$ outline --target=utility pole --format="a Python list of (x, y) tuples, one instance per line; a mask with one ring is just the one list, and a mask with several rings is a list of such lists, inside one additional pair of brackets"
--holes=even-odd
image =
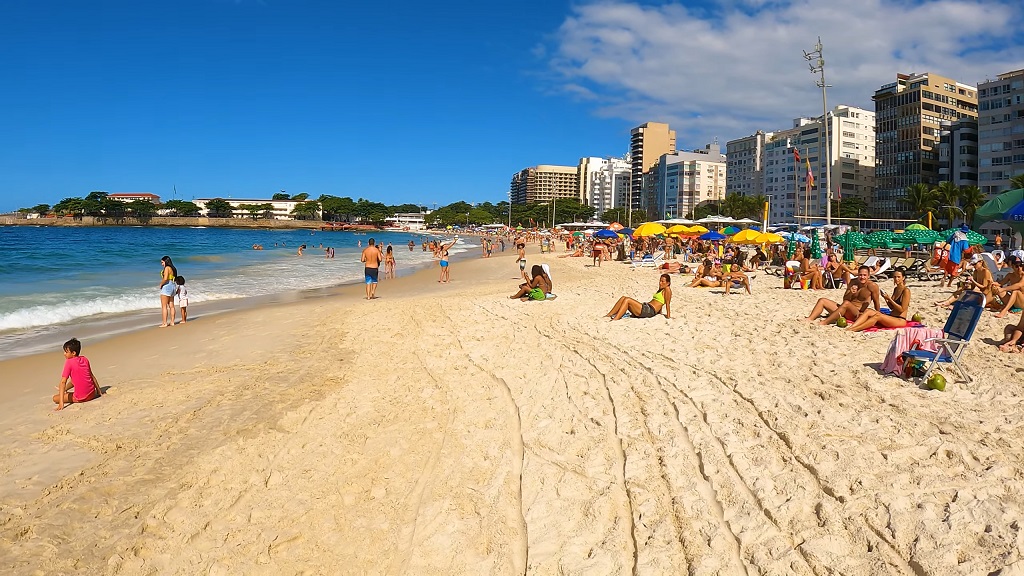
[(810, 63), (809, 67), (812, 74), (820, 74), (820, 80), (815, 84), (822, 89), (823, 109), (823, 115), (822, 119), (825, 131), (825, 142), (824, 149), (826, 165), (826, 171), (825, 182), (827, 191), (826, 196), (826, 221), (829, 226), (832, 222), (831, 209), (832, 194), (831, 169), (832, 164), (830, 153), (831, 140), (830, 136), (826, 89), (832, 85), (826, 84), (824, 71), (825, 67), (825, 62), (823, 58), (823, 47), (819, 36), (812, 52), (803, 51), (804, 57)]

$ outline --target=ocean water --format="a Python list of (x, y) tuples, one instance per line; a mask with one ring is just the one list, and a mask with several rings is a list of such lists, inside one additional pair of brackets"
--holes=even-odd
[[(422, 251), (420, 244), (431, 236), (425, 234), (382, 232), (369, 233), (211, 228), (99, 227), (52, 227), (0, 226), (0, 358), (31, 352), (27, 343), (39, 341), (41, 336), (66, 332), (69, 326), (98, 325), (131, 315), (159, 316), (160, 257), (170, 256), (188, 288), (190, 304), (271, 295), (333, 286), (361, 281), (363, 266), (358, 258), (370, 237), (385, 245), (392, 243), (399, 275), (433, 263), (432, 253)], [(451, 249), (453, 255), (472, 249), (475, 238), (463, 238)], [(335, 258), (327, 259), (321, 246), (335, 248)], [(295, 255), (299, 245), (308, 245), (303, 257)], [(262, 244), (264, 250), (252, 250), (252, 244)], [(411, 239), (416, 245), (411, 253), (407, 245)]]

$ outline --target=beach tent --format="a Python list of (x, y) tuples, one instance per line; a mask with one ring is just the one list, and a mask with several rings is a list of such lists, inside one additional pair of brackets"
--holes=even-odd
[(974, 227), (979, 227), (983, 224), (990, 221), (1003, 221), (1017, 232), (1024, 235), (1024, 189), (1015, 189), (1000, 194), (977, 209), (973, 221)]

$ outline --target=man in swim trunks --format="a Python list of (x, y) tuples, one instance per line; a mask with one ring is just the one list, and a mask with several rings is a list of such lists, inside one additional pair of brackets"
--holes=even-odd
[(366, 290), (366, 299), (374, 299), (378, 280), (378, 276), (381, 259), (381, 253), (375, 245), (375, 240), (370, 238), (367, 246), (362, 253), (361, 260), (364, 264), (364, 270)]
[(823, 312), (829, 312), (827, 317), (818, 322), (822, 325), (834, 324), (841, 315), (849, 321), (854, 321), (866, 310), (869, 304), (873, 304), (875, 310), (880, 310), (879, 303), (879, 288), (877, 284), (870, 280), (871, 268), (867, 266), (861, 266), (858, 270), (858, 275), (849, 283), (841, 304), (825, 298), (820, 298), (805, 321), (812, 322), (820, 317)]

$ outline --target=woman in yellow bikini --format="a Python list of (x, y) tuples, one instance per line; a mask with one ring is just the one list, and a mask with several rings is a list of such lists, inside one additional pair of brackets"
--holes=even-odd
[(613, 320), (619, 320), (628, 312), (633, 318), (650, 318), (660, 314), (663, 309), (667, 319), (671, 319), (670, 308), (672, 294), (671, 287), (671, 278), (669, 274), (661, 274), (659, 281), (659, 290), (652, 295), (650, 302), (642, 303), (634, 299), (624, 296), (620, 298), (605, 317), (609, 317)]

